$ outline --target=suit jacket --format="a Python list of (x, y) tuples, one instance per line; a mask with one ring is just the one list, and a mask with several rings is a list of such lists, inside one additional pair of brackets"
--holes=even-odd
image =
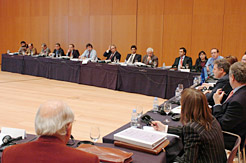
[(150, 62), (149, 62), (147, 58), (148, 58), (148, 55), (145, 55), (143, 58), (143, 59), (142, 63), (146, 63), (144, 64), (154, 66), (154, 62), (156, 62), (157, 63), (156, 67), (158, 67), (158, 61), (158, 57), (154, 55), (152, 55)]
[[(135, 63), (136, 59), (138, 62), (142, 62), (141, 61), (142, 56), (140, 54), (136, 54), (134, 58), (133, 59), (133, 63)], [(126, 58), (126, 61), (129, 59), (132, 54), (128, 54)]]
[[(192, 58), (187, 56), (185, 56), (183, 62), (182, 66), (185, 67), (187, 63), (189, 65), (189, 69), (193, 68), (192, 67)], [(171, 66), (174, 68), (178, 68), (179, 63), (180, 59), (180, 57), (177, 57), (175, 60), (174, 64)]]
[(81, 151), (67, 146), (59, 139), (57, 137), (49, 136), (42, 136), (37, 140), (35, 141), (22, 144), (15, 145), (7, 148), (3, 151), (2, 158), (2, 162), (5, 163), (23, 162), (27, 163), (42, 162), (48, 163), (75, 162), (79, 163), (80, 162), (98, 163), (99, 161), (97, 156), (92, 154)]
[[(121, 56), (121, 55), (117, 50), (115, 54), (111, 59), (112, 62), (116, 60), (117, 59), (119, 59), (120, 62)], [(107, 61), (110, 57), (112, 53), (110, 52), (112, 51), (108, 51), (108, 53), (106, 50), (103, 56), (107, 58), (106, 59)]]
[(71, 56), (72, 54), (73, 58), (78, 58), (80, 55), (78, 50), (74, 49), (72, 52), (68, 53), (68, 56)]
[(190, 122), (183, 126), (183, 134), (184, 150), (184, 154), (180, 157), (176, 157), (175, 161), (181, 162), (194, 163), (222, 163), (226, 162), (226, 156), (224, 148), (224, 143), (223, 134), (220, 126), (217, 120), (214, 118), (211, 125), (211, 129), (209, 131), (205, 129), (206, 128), (196, 122)]
[(229, 82), (229, 76), (227, 73), (226, 75), (219, 79), (215, 85), (212, 89), (212, 92), (211, 93), (207, 93), (206, 95), (209, 105), (213, 106), (214, 104), (213, 96), (215, 92), (216, 94), (217, 89), (223, 88), (221, 89), (228, 95), (224, 95), (224, 96), (221, 102), (223, 103), (225, 101), (229, 94), (232, 90), (232, 88)]
[[(64, 50), (61, 48), (59, 49), (58, 50), (58, 54), (61, 54), (61, 56), (65, 56)], [(53, 54), (54, 52), (56, 57), (56, 54), (57, 50), (55, 48), (53, 52)]]
[[(221, 105), (215, 105), (213, 108), (213, 114), (217, 119), (221, 126), (222, 130), (230, 132), (237, 134), (241, 137), (241, 145), (244, 144), (245, 137), (246, 133), (246, 86), (243, 86), (238, 90), (225, 102)], [(232, 149), (230, 148), (234, 146), (235, 140), (235, 139), (229, 136), (228, 136), (226, 137), (225, 138), (225, 145), (227, 149)]]

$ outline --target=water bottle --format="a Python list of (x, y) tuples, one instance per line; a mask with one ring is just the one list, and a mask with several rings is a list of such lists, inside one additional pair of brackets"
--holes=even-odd
[(133, 127), (137, 128), (138, 124), (138, 118), (136, 109), (133, 109), (131, 120), (131, 127)]
[(158, 112), (158, 99), (159, 98), (155, 97), (153, 103), (153, 111), (154, 113)]

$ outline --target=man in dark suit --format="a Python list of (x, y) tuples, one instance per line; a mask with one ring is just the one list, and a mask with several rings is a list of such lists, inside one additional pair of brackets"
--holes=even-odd
[(225, 94), (221, 102), (223, 103), (225, 101), (232, 89), (232, 88), (229, 82), (229, 73), (230, 63), (225, 59), (220, 59), (215, 61), (213, 69), (214, 77), (217, 79), (219, 79), (213, 87), (209, 87), (209, 85), (208, 83), (204, 83), (203, 85), (198, 88), (200, 89), (204, 89), (202, 88), (206, 87), (210, 90), (205, 91), (204, 94), (206, 95), (209, 105), (213, 106), (214, 104), (213, 96), (215, 92), (219, 89), (223, 89), (221, 90), (225, 92)]
[(99, 163), (98, 156), (88, 153), (66, 146), (66, 144), (71, 136), (72, 124), (74, 120), (74, 115), (72, 111), (64, 102), (60, 101), (48, 101), (40, 106), (35, 119), (35, 130), (37, 135), (39, 135), (38, 140), (22, 144), (12, 146), (7, 148), (3, 151), (2, 160), (3, 163), (24, 162), (28, 162), (32, 163), (37, 162), (53, 163), (70, 162), (80, 162)]
[[(220, 124), (222, 128), (222, 130), (230, 132), (237, 134), (241, 137), (242, 141), (241, 145), (244, 144), (246, 132), (246, 65), (241, 62), (237, 62), (230, 66), (229, 79), (230, 83), (233, 89), (224, 103), (221, 104), (221, 101), (225, 93), (225, 92), (221, 90), (217, 90), (213, 97), (214, 99), (215, 104), (213, 108), (213, 114), (216, 118)], [(234, 139), (230, 137), (225, 137), (225, 145), (227, 149), (231, 149), (235, 143), (235, 139)]]
[(50, 55), (53, 55), (53, 57), (58, 57), (65, 56), (64, 50), (62, 49), (60, 43), (56, 43), (55, 46), (55, 50), (54, 48), (53, 54), (51, 53)]
[(144, 56), (143, 57), (143, 61), (141, 61), (147, 65), (151, 65), (153, 67), (158, 67), (158, 57), (154, 55), (154, 51), (153, 48), (149, 47), (146, 51), (147, 54)]
[(74, 44), (69, 44), (69, 48), (67, 52), (66, 56), (69, 56), (71, 58), (78, 58), (79, 56), (79, 51), (74, 48)]
[(192, 67), (192, 59), (193, 58), (186, 56), (186, 52), (187, 52), (185, 48), (183, 47), (182, 46), (179, 50), (179, 57), (176, 58), (174, 64), (173, 63), (172, 68), (179, 68), (177, 69), (186, 68), (191, 69)]
[(127, 55), (125, 62), (126, 60), (126, 63), (131, 64), (135, 63), (136, 62), (141, 62), (141, 55), (140, 54), (136, 54), (137, 47), (135, 46), (137, 45), (132, 45), (131, 48), (132, 53)]
[(109, 47), (105, 52), (103, 56), (106, 57), (106, 60), (111, 60), (111, 62), (115, 62), (120, 61), (121, 57), (121, 55), (117, 50), (116, 46), (114, 45), (110, 45)]

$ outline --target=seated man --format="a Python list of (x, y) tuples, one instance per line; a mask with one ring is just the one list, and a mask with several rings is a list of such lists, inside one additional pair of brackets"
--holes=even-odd
[(112, 62), (116, 62), (118, 60), (119, 62), (121, 58), (121, 54), (117, 51), (117, 49), (115, 45), (110, 45), (109, 47), (105, 52), (103, 56), (106, 57), (106, 60), (111, 60)]
[(44, 56), (48, 56), (51, 51), (50, 50), (44, 42), (41, 46), (42, 49), (40, 54)]
[(67, 143), (71, 135), (72, 125), (74, 119), (74, 115), (71, 109), (64, 102), (60, 101), (48, 101), (40, 106), (37, 112), (35, 120), (35, 129), (36, 133), (40, 137), (35, 141), (16, 145), (6, 148), (3, 152), (2, 158), (2, 162), (6, 163), (19, 162), (50, 162), (54, 163), (67, 162), (83, 162), (98, 163), (99, 161), (97, 156), (66, 146)]
[(19, 54), (23, 54), (22, 55), (26, 54), (27, 47), (28, 47), (25, 41), (21, 41), (20, 45), (21, 43), (21, 46), (19, 50), (18, 49)]
[(148, 53), (144, 56), (143, 57), (143, 61), (141, 61), (147, 65), (151, 65), (153, 67), (158, 67), (158, 57), (154, 55), (154, 51), (153, 48), (149, 48), (145, 51)]
[[(216, 119), (217, 119), (221, 126), (222, 130), (230, 132), (237, 134), (241, 137), (241, 145), (244, 144), (246, 132), (246, 64), (245, 64), (241, 62), (237, 62), (230, 66), (229, 77), (230, 84), (233, 89), (224, 103), (221, 103), (223, 97), (225, 93), (225, 92), (221, 90), (217, 90), (213, 97), (214, 99), (215, 104), (213, 108), (213, 114)], [(231, 137), (225, 137), (225, 143), (226, 149), (230, 149), (234, 146), (235, 140)]]
[(187, 52), (185, 48), (183, 47), (182, 46), (179, 50), (179, 57), (176, 58), (173, 65), (172, 64), (172, 68), (176, 68), (180, 69), (184, 68), (191, 69), (192, 67), (192, 58), (187, 56), (186, 57), (186, 52)]
[(246, 63), (246, 51), (245, 54), (243, 56), (241, 61), (244, 63)]
[(81, 56), (82, 59), (86, 59), (86, 58), (90, 59), (94, 61), (97, 61), (97, 54), (95, 49), (94, 51), (92, 44), (88, 43), (86, 46), (86, 50), (84, 52)]
[(28, 54), (26, 55), (31, 55), (32, 56), (37, 54), (37, 52), (36, 48), (34, 48), (32, 43), (30, 43), (29, 45), (28, 43), (28, 48), (26, 52)]
[(218, 59), (223, 59), (223, 57), (219, 55), (219, 50), (217, 48), (213, 48), (212, 50), (211, 48), (211, 55), (212, 57), (208, 59), (207, 63), (206, 64), (207, 71), (210, 76), (213, 76), (213, 72), (212, 72), (214, 65), (214, 61)]
[(69, 48), (67, 52), (66, 56), (69, 56), (71, 58), (78, 58), (79, 56), (79, 51), (74, 48), (74, 44), (69, 44)]
[(132, 53), (127, 55), (126, 60), (125, 59), (126, 63), (131, 64), (135, 63), (136, 62), (141, 62), (141, 55), (140, 54), (136, 54), (137, 49), (136, 45), (132, 45), (131, 48)]
[(55, 50), (54, 48), (53, 54), (51, 53), (49, 54), (54, 56), (52, 57), (58, 57), (65, 56), (64, 51), (61, 47), (59, 43), (56, 43), (55, 46)]
[(199, 87), (201, 90), (204, 86), (208, 88), (206, 89), (211, 89), (209, 90), (204, 92), (205, 96), (206, 95), (209, 105), (213, 106), (214, 104), (213, 96), (215, 92), (219, 89), (222, 89), (225, 93), (226, 94), (223, 98), (221, 102), (223, 103), (224, 102), (231, 91), (232, 89), (229, 82), (229, 73), (230, 63), (225, 59), (219, 59), (214, 62), (214, 66), (213, 70), (214, 76), (216, 79), (219, 79), (214, 86), (215, 87), (208, 87), (210, 86), (206, 83)]

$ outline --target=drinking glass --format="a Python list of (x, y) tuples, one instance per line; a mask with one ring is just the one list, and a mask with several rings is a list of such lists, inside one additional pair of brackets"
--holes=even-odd
[(143, 115), (143, 107), (142, 106), (138, 106), (136, 107), (137, 115), (138, 122), (137, 127), (140, 128), (141, 128), (141, 122), (140, 124), (141, 120), (141, 116)]
[(183, 84), (178, 84), (178, 87), (181, 91), (182, 93), (183, 89)]
[[(170, 113), (172, 106), (171, 108), (171, 103), (167, 102), (165, 102), (164, 105), (164, 112), (166, 113), (167, 117), (169, 113)], [(171, 122), (167, 119), (169, 118), (166, 118), (164, 122), (169, 123), (167, 122)]]
[(93, 126), (92, 128), (91, 126), (90, 133), (90, 138), (95, 144), (97, 141), (100, 137), (100, 131), (99, 127), (95, 126)]

